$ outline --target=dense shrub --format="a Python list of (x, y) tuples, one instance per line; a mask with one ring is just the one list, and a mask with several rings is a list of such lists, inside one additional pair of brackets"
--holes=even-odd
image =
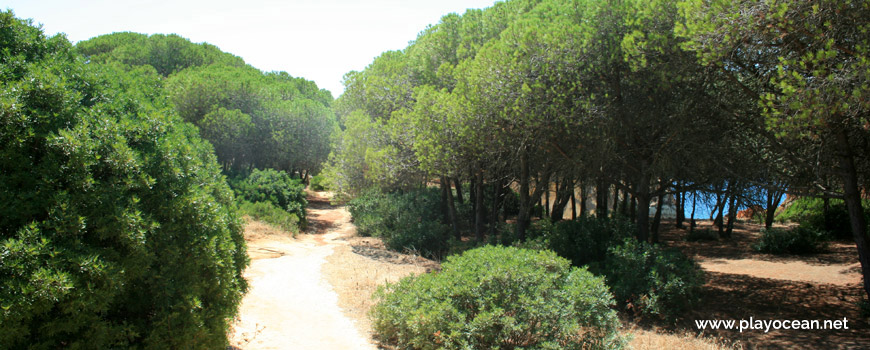
[(713, 230), (709, 228), (701, 229), (690, 230), (685, 239), (690, 242), (703, 241), (715, 241), (720, 238), (718, 232)]
[(231, 180), (230, 184), (238, 199), (254, 203), (259, 202), (267, 202), (292, 214), (299, 218), (300, 224), (304, 229), (306, 222), (305, 210), (307, 206), (307, 202), (304, 190), (304, 185), (301, 180), (293, 178), (285, 172), (272, 169), (260, 170), (256, 169), (246, 176), (239, 176)]
[[(809, 198), (805, 197), (794, 200), (784, 211), (777, 215), (776, 220), (780, 222), (793, 222), (798, 223), (802, 226), (813, 230), (822, 231), (827, 231), (832, 236), (839, 238), (851, 239), (852, 235), (850, 218), (844, 201), (837, 199), (833, 199), (829, 200), (829, 208), (826, 216), (824, 210), (824, 201), (820, 198)], [(864, 200), (863, 203), (866, 219), (870, 223), (870, 200)]]
[(827, 248), (828, 235), (823, 231), (801, 226), (790, 230), (777, 228), (765, 229), (762, 230), (760, 240), (752, 247), (761, 252), (776, 254), (807, 254), (821, 252)]
[(559, 255), (569, 259), (576, 266), (581, 266), (603, 261), (607, 254), (609, 247), (619, 244), (624, 238), (632, 236), (635, 231), (635, 226), (628, 220), (617, 218), (598, 218), (587, 216), (583, 216), (574, 221), (561, 221), (554, 224), (551, 229), (543, 233), (544, 237), (549, 241), (549, 247)]
[(422, 188), (400, 193), (394, 193), (386, 194), (375, 191), (368, 192), (348, 202), (348, 209), (360, 234), (381, 237), (389, 248), (397, 251), (412, 250), (429, 257), (441, 258), (448, 248), (447, 240), (449, 228), (441, 222), (442, 217), (440, 206), (441, 196), (439, 190), (434, 188)]
[(549, 251), (537, 251), (506, 247), (488, 246), (467, 251), (461, 255), (448, 257), (440, 273), (407, 277), (396, 283), (388, 284), (376, 293), (379, 302), (371, 311), (375, 333), (381, 341), (405, 349), (542, 349), (620, 348), (623, 344), (617, 332), (619, 321), (611, 307), (613, 300), (602, 278), (594, 276), (584, 268), (572, 268), (566, 260)]
[(256, 220), (262, 221), (288, 232), (295, 234), (299, 231), (299, 218), (295, 215), (275, 206), (269, 202), (254, 202), (242, 201), (239, 206), (242, 215), (247, 215)]
[(312, 177), (309, 181), (309, 188), (314, 191), (323, 191), (327, 189), (326, 186), (326, 180), (324, 176), (322, 175), (317, 175)]
[(29, 22), (15, 19), (11, 12), (0, 13), (0, 225), (0, 349), (216, 349), (225, 347), (229, 320), (234, 316), (247, 284), (241, 275), (247, 261), (241, 221), (233, 209), (233, 196), (221, 174), (210, 145), (199, 138), (195, 129), (168, 114), (157, 90), (161, 81), (153, 69), (127, 69), (83, 63), (62, 35), (48, 39)]
[(675, 249), (662, 249), (658, 246), (628, 238), (619, 245), (610, 248), (604, 263), (604, 273), (617, 301), (621, 306), (638, 315), (656, 315), (664, 317), (673, 317), (696, 301), (698, 288), (704, 283), (703, 272), (695, 262)]

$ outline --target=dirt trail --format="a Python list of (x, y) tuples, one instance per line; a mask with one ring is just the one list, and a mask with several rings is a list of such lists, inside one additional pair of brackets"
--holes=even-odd
[(253, 350), (266, 349), (377, 349), (358, 330), (356, 324), (342, 313), (338, 305), (338, 296), (331, 285), (322, 277), (322, 270), (328, 256), (332, 255), (336, 246), (347, 245), (341, 238), (353, 232), (343, 208), (309, 208), (309, 218), (312, 223), (312, 235), (300, 235), (295, 239), (257, 222), (251, 222), (246, 229), (246, 237), (251, 263), (244, 274), (251, 287), (241, 303), (239, 320), (235, 324), (231, 338), (231, 343), (235, 349)]

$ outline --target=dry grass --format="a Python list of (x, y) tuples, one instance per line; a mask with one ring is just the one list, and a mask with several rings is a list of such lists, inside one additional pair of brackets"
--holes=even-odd
[(626, 324), (626, 328), (624, 331), (632, 336), (629, 347), (636, 350), (656, 350), (661, 349), (684, 350), (721, 350), (744, 349), (743, 345), (739, 343), (732, 343), (726, 339), (709, 336), (697, 335), (688, 332), (680, 334), (676, 333), (671, 333), (661, 330), (648, 330), (639, 328), (635, 326)]
[(246, 214), (242, 217), (246, 222), (244, 230), (244, 237), (246, 241), (253, 241), (272, 236), (282, 236), (293, 237), (294, 233), (288, 232), (264, 222), (256, 220)]
[(406, 276), (424, 273), (431, 269), (421, 257), (405, 256), (407, 263), (396, 263), (355, 253), (353, 248), (358, 246), (342, 245), (335, 248), (334, 253), (327, 258), (327, 262), (323, 267), (323, 275), (339, 296), (339, 307), (356, 322), (360, 331), (371, 338), (372, 334), (371, 323), (367, 313), (376, 302), (371, 297), (377, 288), (388, 282), (394, 282)]

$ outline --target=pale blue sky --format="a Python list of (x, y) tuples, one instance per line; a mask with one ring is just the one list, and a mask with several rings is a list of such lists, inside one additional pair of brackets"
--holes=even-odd
[(451, 12), (463, 13), (467, 8), (484, 8), (492, 5), (495, 0), (413, 0), (409, 1), (387, 0), (364, 1), (334, 0), (311, 1), (307, 0), (249, 0), (245, 1), (199, 0), (194, 1), (178, 0), (0, 0), (0, 9), (12, 9), (18, 18), (31, 18), (50, 35), (62, 32), (73, 42), (112, 32), (129, 31), (149, 34), (160, 33), (175, 33), (196, 42), (207, 42), (242, 58), (248, 63), (264, 71), (285, 71), (293, 75), (315, 81), (319, 87), (330, 90), (335, 98), (344, 90), (340, 80), (347, 71), (364, 69), (382, 51), (401, 49), (429, 24), (435, 24), (442, 16)]

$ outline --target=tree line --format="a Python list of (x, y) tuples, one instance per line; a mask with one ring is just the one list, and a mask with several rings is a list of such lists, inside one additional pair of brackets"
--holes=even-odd
[(123, 70), (145, 69), (157, 77), (153, 92), (168, 96), (168, 106), (186, 121), (197, 126), (202, 136), (212, 144), (224, 171), (237, 172), (271, 168), (296, 174), (304, 178), (320, 171), (320, 167), (329, 154), (337, 124), (330, 106), (333, 99), (329, 92), (318, 88), (314, 82), (291, 76), (285, 72), (262, 72), (246, 64), (242, 59), (206, 43), (195, 44), (177, 35), (149, 35), (125, 32), (103, 35), (78, 43), (75, 48), (92, 64), (116, 66)]
[(436, 183), (442, 188), (442, 216), (458, 236), (456, 206), (465, 192), (475, 204), (472, 230), (479, 241), (495, 227), (497, 201), (486, 208), (484, 195), (502, 199), (514, 187), (519, 195), (516, 235), (524, 240), (536, 204), (556, 190), (551, 217), (557, 221), (576, 190), (594, 188), (597, 215), (608, 216), (610, 206), (637, 222), (636, 239), (656, 242), (661, 206), (650, 221), (650, 204), (670, 195), (677, 199), (677, 225), (682, 225), (684, 208), (699, 193), (714, 199), (720, 230), (727, 238), (739, 207), (756, 204), (765, 208), (767, 227), (783, 193), (845, 200), (865, 280), (870, 276), (870, 245), (861, 197), (870, 187), (870, 130), (868, 64), (870, 3), (856, 1), (775, 1), (745, 2), (665, 1), (511, 0), (483, 9), (448, 15), (426, 29), (403, 50), (385, 52), (364, 69), (345, 75), (345, 93), (332, 104), (343, 131), (325, 171), (338, 190), (353, 196), (373, 187), (385, 190), (402, 190)]

